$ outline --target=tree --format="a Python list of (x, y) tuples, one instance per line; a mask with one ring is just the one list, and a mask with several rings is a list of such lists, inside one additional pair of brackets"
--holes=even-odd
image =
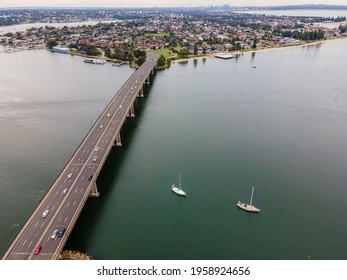
[(142, 50), (136, 49), (133, 53), (136, 58), (139, 58), (141, 56), (146, 56), (146, 52)]
[(160, 68), (161, 67), (165, 65), (166, 65), (166, 58), (162, 55), (161, 54), (159, 58), (158, 59), (157, 64)]
[(252, 48), (255, 49), (256, 49), (257, 45), (257, 40), (255, 37), (253, 43)]
[(69, 48), (71, 48), (78, 49), (79, 45), (76, 43), (70, 43)]
[(136, 64), (139, 66), (140, 66), (146, 61), (146, 57), (145, 56), (141, 56), (136, 60)]
[(46, 45), (46, 46), (48, 49), (52, 49), (53, 47), (57, 45), (57, 41), (54, 39), (48, 39)]
[(178, 55), (183, 56), (181, 57), (186, 57), (192, 54), (190, 51), (184, 48), (182, 48), (178, 53)]
[(198, 53), (198, 49), (197, 45), (194, 45), (194, 55), (197, 55)]
[(105, 51), (105, 55), (106, 57), (110, 57), (111, 55), (111, 50), (108, 48), (106, 48)]
[(341, 25), (343, 24), (339, 25), (339, 30), (343, 33), (347, 31), (347, 24), (343, 25)]

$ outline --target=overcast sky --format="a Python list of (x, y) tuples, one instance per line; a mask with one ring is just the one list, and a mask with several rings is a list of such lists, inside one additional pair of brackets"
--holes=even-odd
[(326, 4), (347, 5), (347, 0), (0, 0), (0, 7), (33, 7), (37, 6), (46, 7), (164, 7), (187, 6), (196, 6), (219, 5), (228, 4), (234, 6), (259, 6), (296, 4)]

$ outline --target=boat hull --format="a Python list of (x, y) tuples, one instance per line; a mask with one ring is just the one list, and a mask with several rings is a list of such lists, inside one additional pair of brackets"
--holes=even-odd
[(214, 55), (216, 58), (229, 59), (236, 57), (232, 54), (222, 53), (218, 53)]
[(250, 212), (252, 212), (259, 213), (260, 211), (260, 209), (255, 207), (255, 206), (247, 204), (248, 203), (243, 203), (239, 201), (237, 204), (237, 208), (238, 207), (243, 210)]
[(172, 187), (172, 191), (178, 195), (182, 196), (186, 196), (186, 194), (183, 190), (176, 187), (175, 186), (174, 184)]
[(84, 61), (85, 63), (96, 64), (105, 64), (106, 62), (106, 60), (96, 59), (85, 59)]

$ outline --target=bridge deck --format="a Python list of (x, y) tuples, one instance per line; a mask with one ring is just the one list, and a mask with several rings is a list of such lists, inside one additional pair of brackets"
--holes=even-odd
[[(128, 114), (132, 107), (135, 100), (156, 64), (156, 57), (152, 54), (148, 54), (146, 62), (135, 72), (133, 73), (116, 94), (96, 121), (65, 167), (59, 175), (41, 202), (26, 222), (1, 259), (10, 259), (14, 260), (29, 259), (57, 259), (66, 242), (66, 241), (74, 226), (95, 182)], [(62, 227), (66, 227), (66, 233), (61, 237), (52, 238), (53, 231)], [(38, 245), (42, 246), (40, 253), (37, 255), (33, 254)], [(42, 213), (46, 210), (50, 210), (46, 217), (42, 217)], [(65, 189), (69, 190), (64, 194)]]

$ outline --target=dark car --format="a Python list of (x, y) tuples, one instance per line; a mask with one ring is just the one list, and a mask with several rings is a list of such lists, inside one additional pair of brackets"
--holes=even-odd
[(35, 250), (34, 253), (36, 255), (38, 255), (40, 253), (42, 246), (40, 245), (38, 245)]
[(90, 176), (89, 174), (88, 180), (90, 181), (93, 177), (92, 173)]
[(62, 237), (64, 234), (66, 230), (66, 228), (65, 227), (61, 227), (58, 231), (58, 232), (57, 236), (60, 237)]

